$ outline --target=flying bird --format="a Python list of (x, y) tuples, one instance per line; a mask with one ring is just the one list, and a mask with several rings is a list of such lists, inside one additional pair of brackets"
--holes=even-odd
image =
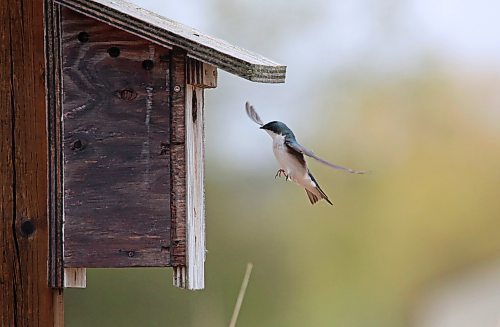
[(322, 199), (333, 205), (325, 193), (320, 187), (308, 168), (304, 155), (312, 158), (332, 168), (356, 174), (362, 174), (366, 172), (358, 171), (333, 164), (319, 157), (310, 150), (304, 147), (298, 143), (294, 134), (285, 124), (279, 121), (274, 121), (264, 124), (260, 117), (252, 105), (246, 102), (246, 112), (250, 119), (256, 123), (272, 137), (273, 141), (273, 151), (280, 167), (274, 178), (284, 175), (286, 179), (294, 182), (300, 186), (303, 186), (312, 205)]

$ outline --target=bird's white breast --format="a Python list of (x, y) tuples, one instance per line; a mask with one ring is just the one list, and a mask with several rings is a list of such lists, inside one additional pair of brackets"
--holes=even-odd
[(307, 184), (311, 185), (311, 180), (308, 173), (307, 166), (302, 164), (298, 159), (289, 153), (286, 145), (285, 144), (285, 138), (283, 135), (279, 135), (270, 131), (267, 131), (273, 140), (273, 151), (276, 158), (279, 164), (281, 169), (285, 170), (286, 175), (293, 181), (301, 185)]

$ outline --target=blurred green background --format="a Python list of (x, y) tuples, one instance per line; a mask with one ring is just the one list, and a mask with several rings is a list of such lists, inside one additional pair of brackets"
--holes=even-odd
[[(189, 292), (173, 288), (170, 269), (87, 269), (87, 290), (65, 290), (66, 326), (228, 326), (247, 261), (255, 265), (237, 326), (457, 326), (438, 317), (467, 315), (467, 310), (440, 312), (429, 318), (427, 312), (436, 306), (430, 297), (449, 281), (456, 280), (451, 289), (478, 278), (473, 272), (479, 269), (494, 269), (491, 285), (500, 285), (500, 272), (496, 274), (500, 253), (499, 221), (500, 153), (500, 43), (499, 24), (492, 13), (499, 12), (500, 4), (483, 1), (394, 1), (384, 0), (341, 2), (319, 1), (188, 1), (181, 3), (134, 0), (138, 4), (275, 59), (289, 67), (286, 85), (258, 85), (219, 71), (219, 88), (206, 91), (206, 194), (207, 238), (206, 291)], [(330, 161), (357, 169), (371, 170), (369, 175), (349, 175), (310, 161), (310, 168), (336, 206), (332, 207), (323, 202), (311, 207), (303, 190), (283, 180), (273, 179), (277, 167), (272, 154), (270, 138), (246, 118), (243, 110), (246, 99), (255, 104), (264, 121), (283, 120), (297, 133), (299, 141)], [(495, 325), (500, 317), (500, 292), (482, 304), (483, 293), (476, 293), (471, 307), (471, 326), (483, 326), (477, 318)], [(485, 309), (488, 303), (493, 309), (479, 312), (472, 310), (473, 304)], [(445, 301), (457, 301), (456, 295)]]

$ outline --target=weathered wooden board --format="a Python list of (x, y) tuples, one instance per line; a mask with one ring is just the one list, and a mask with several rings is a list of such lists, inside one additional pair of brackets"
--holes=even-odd
[(170, 266), (171, 182), (171, 161), (169, 93), (169, 73), (170, 63), (169, 50), (133, 35), (65, 8), (62, 12), (63, 58), (63, 81), (64, 91), (63, 108), (64, 198), (64, 267), (101, 267)]
[(249, 80), (257, 82), (272, 83), (281, 83), (285, 82), (286, 67), (260, 55), (231, 44), (223, 40), (204, 34), (199, 31), (139, 7), (131, 3), (121, 0), (55, 0), (59, 3), (67, 7), (114, 26), (152, 41), (163, 46), (178, 47), (184, 49), (190, 57), (215, 66)]
[(49, 282), (50, 287), (61, 288), (64, 286), (63, 257), (62, 212), (63, 208), (62, 204), (63, 200), (62, 189), (62, 126), (61, 122), (62, 112), (62, 79), (61, 44), (60, 6), (50, 1), (46, 1), (46, 8), (45, 26), (46, 52), (45, 56), (46, 64), (46, 89), (48, 121), (47, 120), (48, 136), (48, 151), (49, 167), (48, 176), (49, 190), (48, 194), (49, 212), (49, 260), (48, 262)]
[(47, 164), (46, 93), (44, 47), (44, 0), (1, 0), (0, 5), (0, 326), (56, 326), (55, 314), (62, 308), (59, 292), (48, 287), (47, 271), (48, 249)]
[(176, 235), (181, 237), (180, 245), (182, 245), (183, 251), (178, 257), (185, 260), (178, 265), (174, 265), (173, 282), (175, 286), (193, 290), (199, 290), (204, 288), (204, 269), (206, 248), (205, 243), (205, 214), (204, 181), (204, 88), (211, 88), (216, 86), (217, 80), (216, 68), (210, 65), (199, 62), (190, 58), (184, 65), (181, 57), (173, 56), (179, 60), (172, 60), (173, 66), (171, 71), (179, 71), (179, 66), (186, 67), (185, 79), (177, 74), (172, 74), (172, 85), (186, 83), (185, 90), (179, 91), (175, 98), (178, 104), (173, 112), (175, 125), (183, 127), (179, 133), (185, 136), (185, 143), (179, 145), (176, 149), (183, 149), (179, 153), (179, 158), (173, 160), (184, 162), (182, 171), (182, 175), (174, 174), (178, 185), (173, 189), (173, 193), (186, 201), (174, 201), (174, 210), (177, 214), (173, 225)]
[(172, 238), (171, 255), (171, 264), (174, 268), (180, 266), (184, 266), (186, 262), (186, 147), (185, 143), (186, 137), (185, 114), (186, 74), (186, 63), (187, 59), (185, 51), (172, 50), (170, 65), (170, 84), (171, 106), (171, 144), (170, 151), (172, 187), (171, 192), (171, 210), (172, 214), (171, 227)]
[[(187, 216), (186, 220), (187, 232), (186, 238), (187, 248), (186, 256), (187, 274), (187, 289), (204, 289), (204, 268), (206, 248), (205, 243), (205, 204), (204, 181), (204, 89), (192, 85), (188, 85), (186, 95), (186, 154), (187, 180), (186, 184), (187, 190)], [(190, 67), (191, 69), (202, 70), (202, 68)]]
[(86, 288), (86, 268), (65, 268), (64, 271), (64, 287), (67, 288)]
[[(187, 63), (186, 68), (186, 83), (193, 86), (200, 88), (217, 88), (217, 68), (209, 64), (204, 63), (194, 59), (190, 58)], [(187, 101), (187, 105), (189, 106), (189, 101)]]

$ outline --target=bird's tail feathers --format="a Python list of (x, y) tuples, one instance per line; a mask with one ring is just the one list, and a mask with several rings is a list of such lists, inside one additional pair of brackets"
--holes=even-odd
[(312, 205), (313, 204), (314, 204), (320, 200), (320, 198), (318, 196), (311, 192), (307, 189), (305, 189), (307, 195)]
[(316, 185), (316, 186), (313, 191), (317, 191), (317, 194), (311, 190), (309, 190), (305, 188), (306, 193), (311, 203), (311, 204), (315, 204), (317, 202), (322, 199), (325, 199), (330, 205), (334, 205), (333, 204), (329, 199), (325, 192), (321, 189), (319, 185), (312, 175), (312, 174), (308, 173), (313, 181)]

